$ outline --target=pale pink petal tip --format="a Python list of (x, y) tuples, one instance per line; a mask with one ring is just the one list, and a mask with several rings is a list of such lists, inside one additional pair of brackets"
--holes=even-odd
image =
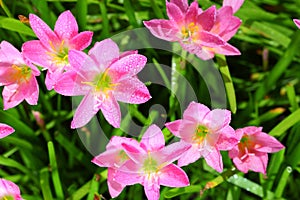
[(299, 19), (295, 19), (293, 20), (297, 27), (300, 29), (300, 20)]
[(13, 133), (15, 130), (11, 127), (5, 124), (0, 123), (0, 139), (5, 137)]
[(224, 0), (223, 2), (223, 6), (231, 6), (233, 10), (233, 13), (237, 12), (237, 9), (238, 11), (244, 2), (244, 0)]

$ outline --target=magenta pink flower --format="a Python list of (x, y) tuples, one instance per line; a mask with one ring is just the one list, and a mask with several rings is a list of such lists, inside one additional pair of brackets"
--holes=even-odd
[(35, 76), (41, 75), (40, 74), (39, 70), (28, 61), (16, 48), (6, 41), (2, 41), (0, 45), (0, 86), (5, 86), (2, 93), (3, 97), (4, 105), (4, 110), (11, 108), (16, 106), (24, 100), (25, 100), (31, 105), (37, 105), (39, 91), (38, 84)]
[(121, 184), (125, 185), (142, 184), (146, 195), (149, 200), (158, 200), (160, 195), (159, 190), (161, 185), (172, 187), (183, 187), (189, 185), (188, 177), (184, 171), (176, 165), (172, 163), (180, 157), (184, 152), (190, 148), (190, 145), (184, 144), (179, 142), (171, 144), (165, 147), (164, 137), (160, 129), (155, 125), (151, 125), (144, 134), (139, 145), (135, 145), (127, 142), (122, 144), (124, 150), (130, 159), (123, 164), (117, 171), (115, 175), (115, 180)]
[(111, 139), (106, 147), (106, 151), (95, 157), (92, 161), (92, 162), (101, 167), (108, 167), (108, 177), (107, 179), (108, 183), (108, 187), (110, 195), (114, 198), (118, 196), (126, 185), (120, 183), (115, 181), (115, 175), (120, 166), (122, 166), (125, 162), (129, 160), (129, 158), (123, 149), (122, 145), (123, 143), (130, 144), (134, 146), (139, 146), (139, 144), (136, 140), (128, 138), (115, 136), (111, 138)]
[(295, 19), (293, 20), (297, 27), (300, 29), (300, 20), (299, 19)]
[(236, 131), (237, 136), (240, 141), (233, 149), (229, 151), (229, 155), (232, 159), (237, 169), (245, 173), (247, 173), (249, 169), (256, 172), (260, 172), (266, 175), (266, 171), (268, 160), (268, 154), (266, 153), (271, 153), (276, 152), (284, 148), (282, 144), (273, 137), (266, 133), (262, 132), (262, 128), (260, 127), (249, 126), (244, 128), (238, 129)]
[(70, 11), (65, 11), (59, 16), (57, 20), (53, 32), (50, 28), (43, 20), (33, 14), (29, 14), (29, 20), (31, 27), (35, 33), (39, 40), (35, 40), (24, 43), (23, 48), (24, 55), (30, 59), (34, 63), (46, 69), (48, 69), (46, 77), (46, 85), (48, 90), (52, 90), (56, 81), (61, 75), (65, 71), (69, 70), (71, 67), (68, 60), (68, 54), (69, 50), (73, 49), (78, 50), (82, 50), (89, 46), (91, 42), (92, 38), (93, 32), (89, 31), (78, 33), (78, 26), (76, 20)]
[(219, 150), (229, 150), (233, 148), (238, 142), (234, 130), (229, 124), (231, 120), (231, 114), (229, 110), (215, 109), (210, 112), (210, 109), (204, 105), (196, 102), (191, 102), (187, 109), (185, 110), (183, 115), (183, 119), (172, 122), (166, 123), (166, 127), (176, 136), (180, 138), (182, 142), (187, 143), (193, 146), (181, 156), (178, 161), (178, 166), (184, 166), (194, 162), (203, 156), (207, 163), (207, 164), (219, 172), (223, 171), (223, 164), (221, 155)]
[(199, 7), (197, 1), (194, 1), (189, 7), (187, 0), (171, 0), (170, 2), (166, 1), (167, 13), (170, 20), (164, 20), (156, 19), (143, 22), (153, 35), (161, 39), (174, 42), (175, 41), (179, 42), (184, 49), (193, 54), (195, 54), (203, 60), (207, 60), (214, 57), (215, 53), (227, 55), (240, 55), (240, 51), (227, 42), (236, 32), (241, 23), (241, 20), (233, 16), (233, 11), (231, 6), (225, 6), (218, 10), (213, 6), (204, 11)]
[(111, 39), (107, 39), (100, 42), (97, 42), (93, 48), (89, 51), (89, 55), (79, 51), (74, 50), (70, 50), (69, 55), (69, 60), (75, 71), (70, 71), (63, 74), (56, 84), (55, 89), (59, 94), (70, 96), (85, 95), (84, 99), (82, 100), (75, 113), (71, 126), (73, 128), (77, 128), (86, 125), (97, 112), (101, 110), (105, 118), (113, 127), (120, 127), (121, 115), (120, 108), (117, 101), (128, 103), (137, 104), (143, 103), (149, 100), (151, 97), (147, 88), (137, 77), (137, 73), (141, 71), (145, 65), (147, 60), (145, 56), (136, 53), (138, 51), (129, 51), (119, 55), (119, 48)]
[(12, 182), (1, 178), (0, 181), (0, 199), (4, 199), (4, 200), (13, 198), (15, 200), (22, 200), (21, 193), (20, 195), (20, 190), (18, 186)]
[(11, 127), (5, 124), (1, 123), (0, 124), (0, 139), (1, 139), (13, 133), (15, 130)]

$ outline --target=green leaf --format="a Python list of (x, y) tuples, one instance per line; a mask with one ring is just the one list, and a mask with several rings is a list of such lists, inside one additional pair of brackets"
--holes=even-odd
[(87, 17), (87, 6), (88, 8), (87, 0), (78, 0), (76, 4), (76, 17), (80, 30), (84, 30), (86, 29)]
[(53, 196), (52, 195), (50, 186), (49, 181), (49, 173), (48, 168), (42, 168), (44, 169), (40, 170), (40, 183), (42, 191), (43, 197), (44, 200), (53, 200)]
[(300, 109), (298, 109), (283, 120), (275, 127), (269, 132), (270, 135), (275, 136), (280, 136), (285, 133), (286, 129), (287, 130), (298, 122), (300, 121)]
[(226, 57), (223, 55), (217, 54), (216, 57), (219, 67), (224, 83), (227, 95), (227, 98), (229, 103), (230, 109), (233, 112), (231, 113), (236, 113), (237, 107), (236, 100), (235, 91), (230, 73), (226, 60)]
[(275, 197), (277, 198), (282, 197), (282, 195), (284, 191), (284, 189), (287, 183), (289, 176), (292, 172), (292, 168), (289, 166), (287, 166), (284, 170), (278, 183), (277, 187), (275, 191)]
[(62, 199), (64, 199), (64, 195), (63, 192), (59, 175), (59, 171), (58, 171), (56, 159), (54, 147), (52, 141), (48, 142), (48, 148), (50, 164), (52, 175), (52, 179), (55, 191), (57, 198)]
[(3, 28), (12, 31), (18, 32), (18, 33), (34, 37), (36, 37), (34, 33), (31, 28), (30, 28), (18, 20), (11, 18), (4, 17), (0, 17), (0, 28)]

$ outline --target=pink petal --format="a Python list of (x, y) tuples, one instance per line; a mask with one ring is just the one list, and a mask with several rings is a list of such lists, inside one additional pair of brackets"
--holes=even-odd
[(180, 168), (177, 165), (172, 164), (168, 165), (160, 170), (159, 183), (162, 185), (170, 187), (184, 187), (189, 185), (189, 180), (187, 174)]
[(285, 147), (278, 141), (278, 140), (271, 136), (263, 132), (261, 132), (261, 133), (253, 135), (254, 138), (252, 139), (255, 141), (252, 141), (258, 144), (255, 147), (256, 150), (261, 152), (272, 153), (279, 151)]
[(32, 62), (42, 67), (47, 68), (51, 68), (51, 61), (52, 59), (48, 53), (48, 50), (42, 45), (40, 41), (36, 40), (32, 40), (32, 41), (25, 42), (22, 47), (22, 52), (24, 56)]
[(206, 31), (210, 31), (214, 25), (216, 20), (216, 12), (217, 14), (216, 7), (214, 6), (212, 6), (206, 10), (199, 15), (197, 19), (197, 21), (202, 28), (202, 29)]
[(78, 34), (70, 40), (70, 44), (74, 49), (78, 50), (82, 50), (86, 48), (91, 44), (92, 40), (93, 32), (89, 31), (85, 31), (83, 32), (82, 32)]
[(131, 160), (129, 160), (121, 166), (116, 172), (115, 176), (115, 180), (121, 184), (126, 185), (133, 185), (138, 183), (142, 183), (143, 177), (143, 176), (140, 172), (139, 174), (140, 166), (135, 163)]
[(203, 121), (211, 130), (215, 132), (216, 131), (220, 130), (225, 127), (228, 126), (231, 120), (231, 113), (229, 110), (223, 109), (214, 109), (206, 115)]
[(297, 27), (300, 29), (300, 20), (299, 19), (295, 19), (293, 20)]
[(191, 102), (187, 108), (184, 112), (183, 117), (183, 119), (188, 120), (195, 122), (199, 122), (203, 121), (204, 117), (210, 112), (210, 109), (206, 106), (202, 104), (194, 102)]
[(207, 47), (213, 47), (213, 48), (221, 45), (225, 45), (226, 43), (221, 37), (212, 33), (205, 31), (200, 31), (198, 34), (197, 42), (201, 45)]
[(12, 85), (5, 86), (2, 93), (3, 96), (4, 110), (6, 110), (16, 106), (21, 103), (24, 99), (23, 91), (19, 89), (20, 87), (20, 85), (16, 84), (10, 84)]
[(0, 139), (1, 139), (13, 133), (15, 130), (11, 127), (5, 124), (1, 123), (0, 124)]
[(232, 159), (239, 156), (239, 150), (238, 145), (234, 146), (233, 148), (229, 150), (228, 154), (231, 159)]
[(118, 154), (122, 151), (120, 149), (116, 147), (115, 149), (106, 150), (106, 151), (93, 158), (92, 162), (97, 165), (101, 167), (106, 167), (115, 168), (124, 163), (118, 162), (117, 158)]
[(266, 169), (268, 160), (268, 156), (267, 153), (261, 153), (255, 155), (249, 156), (245, 159), (244, 160), (240, 160), (240, 158), (236, 157), (233, 158), (233, 161), (238, 170), (244, 173), (246, 173), (250, 170), (257, 172), (262, 172), (260, 173), (266, 174)]
[(12, 45), (9, 42), (3, 41), (0, 44), (0, 62), (2, 63), (6, 63), (19, 64), (24, 62), (22, 57), (21, 54), (18, 49), (17, 49)]
[(26, 101), (31, 105), (37, 105), (39, 94), (39, 88), (38, 83), (35, 76), (32, 75), (30, 79), (24, 87), (24, 94), (26, 90), (26, 96), (24, 96)]
[(209, 154), (204, 157), (208, 165), (215, 169), (216, 171), (221, 172), (223, 171), (223, 166), (222, 157), (220, 153), (217, 149), (213, 148), (213, 149)]
[(202, 50), (196, 53), (197, 57), (198, 57), (203, 60), (209, 60), (213, 58), (214, 58), (215, 54), (215, 52), (211, 50), (214, 50), (214, 48), (207, 48), (203, 47)]
[(149, 152), (161, 150), (165, 145), (165, 143), (164, 136), (159, 127), (155, 125), (151, 125), (146, 131), (143, 136), (141, 140), (140, 145), (146, 152), (149, 151)]
[(116, 181), (115, 182), (115, 178), (116, 170), (112, 168), (108, 168), (108, 176), (107, 181), (109, 192), (112, 198), (114, 198), (118, 196), (119, 196), (119, 195), (125, 187), (125, 185), (121, 184)]
[(178, 165), (179, 167), (189, 165), (191, 163), (193, 163), (198, 160), (201, 156), (200, 152), (197, 145), (192, 145), (189, 150), (188, 150), (181, 155), (181, 157), (179, 157), (178, 161)]
[(147, 61), (147, 59), (145, 56), (138, 54), (133, 54), (129, 55), (120, 59), (112, 64), (109, 68), (109, 75), (110, 73), (114, 80), (112, 81), (117, 82), (124, 80), (137, 74), (143, 69)]
[(175, 23), (169, 20), (165, 20), (153, 19), (155, 20), (145, 21), (143, 22), (144, 24), (154, 36), (163, 40), (170, 41), (177, 41), (178, 39), (177, 34), (178, 36), (179, 30), (176, 24)]
[(89, 52), (89, 56), (95, 61), (98, 66), (97, 67), (101, 70), (99, 71), (104, 71), (114, 60), (119, 58), (119, 49), (117, 45), (113, 40), (109, 39), (106, 39), (100, 42), (96, 42), (94, 46)]
[(214, 53), (226, 55), (241, 55), (240, 51), (238, 49), (231, 45), (227, 43), (224, 45), (215, 47), (214, 49)]
[(198, 12), (199, 6), (197, 1), (193, 1), (187, 11), (185, 15), (185, 23), (188, 24), (192, 22), (193, 22), (193, 23), (197, 21)]
[(54, 90), (58, 93), (67, 96), (75, 96), (84, 95), (88, 93), (88, 91), (92, 88), (88, 85), (84, 84), (81, 83), (85, 81), (85, 79), (80, 76), (74, 71), (68, 71), (70, 72), (66, 72), (59, 78), (54, 87)]
[(104, 100), (99, 107), (108, 123), (112, 125), (114, 128), (118, 128), (120, 127), (121, 119), (121, 113), (119, 105), (116, 100), (114, 96), (112, 94), (108, 94)]
[(188, 1), (186, 0), (171, 0), (170, 3), (176, 4), (177, 7), (181, 9), (182, 13), (185, 13), (187, 11), (188, 7)]
[(181, 138), (180, 137), (180, 135), (179, 131), (180, 125), (182, 122), (182, 120), (175, 120), (177, 121), (169, 122), (165, 124), (166, 128), (168, 128), (171, 133), (177, 137)]
[(219, 150), (229, 150), (231, 149), (238, 144), (239, 140), (239, 139), (235, 133), (235, 130), (230, 126), (226, 126), (225, 128), (221, 129), (217, 144), (216, 145)]
[(98, 111), (98, 109), (94, 106), (96, 105), (96, 101), (92, 92), (89, 92), (83, 99), (77, 108), (77, 110), (76, 110), (71, 124), (71, 128), (76, 129), (74, 128), (79, 128), (86, 125)]
[(10, 196), (10, 195), (14, 197), (12, 198), (15, 200), (22, 200), (22, 198), (20, 194), (20, 190), (18, 186), (14, 183), (10, 181), (6, 180), (2, 178), (0, 180), (0, 197), (7, 196), (7, 195)]
[(223, 6), (228, 6), (232, 7), (233, 11), (233, 13), (237, 12), (238, 9), (239, 11), (239, 9), (244, 2), (244, 0), (223, 0)]
[(182, 120), (179, 130), (179, 134), (183, 141), (190, 143), (193, 143), (193, 139), (195, 135), (195, 133), (199, 124), (196, 122), (187, 120), (183, 119), (185, 120)]
[(202, 51), (202, 46), (198, 44), (193, 42), (191, 43), (189, 42), (187, 43), (183, 41), (179, 41), (179, 42), (183, 49), (187, 51), (192, 54), (196, 54), (196, 55), (200, 52)]
[(84, 52), (76, 50), (71, 50), (70, 49), (68, 58), (69, 62), (73, 69), (75, 71), (82, 77), (86, 79), (86, 81), (92, 81), (93, 77), (95, 77), (95, 75), (100, 73), (103, 72), (98, 69), (97, 63), (86, 54)]
[(131, 160), (138, 164), (143, 162), (144, 158), (145, 160), (147, 156), (146, 154), (147, 152), (142, 147), (134, 145), (130, 143), (123, 143), (122, 146), (127, 155), (129, 156)]
[(159, 200), (160, 194), (159, 189), (160, 191), (160, 186), (157, 180), (154, 179), (156, 178), (151, 179), (145, 178), (143, 185), (144, 186), (144, 190), (148, 200)]
[(78, 27), (77, 22), (75, 18), (69, 10), (65, 11), (66, 12), (61, 13), (57, 20), (55, 25), (54, 32), (59, 36), (60, 40), (69, 40), (73, 37), (78, 33)]
[(166, 4), (167, 14), (170, 20), (174, 20), (177, 24), (181, 24), (184, 20), (184, 17), (182, 12), (178, 6), (176, 4), (170, 3), (167, 1), (166, 0)]
[(45, 46), (49, 46), (50, 42), (51, 42), (54, 44), (56, 44), (59, 40), (57, 36), (45, 22), (37, 16), (33, 14), (29, 14), (29, 19), (31, 27), (36, 35), (39, 39), (41, 43)]
[(4, 63), (0, 62), (1, 66), (0, 67), (0, 86), (8, 85), (11, 84), (15, 83), (16, 79), (15, 81), (14, 75), (16, 72), (16, 70), (12, 68), (12, 63)]
[(253, 135), (258, 134), (262, 132), (262, 127), (250, 126), (246, 126), (248, 127), (241, 128), (236, 130), (236, 131), (238, 135), (242, 135), (243, 136), (244, 134), (249, 135)]
[(118, 83), (114, 91), (114, 95), (117, 100), (122, 102), (134, 104), (139, 104), (147, 102), (151, 97), (147, 88), (140, 80), (134, 77), (132, 77)]
[(122, 144), (124, 143), (133, 145), (134, 146), (139, 146), (139, 141), (138, 143), (135, 139), (123, 137), (117, 136), (113, 136), (110, 140), (106, 147), (107, 150), (114, 149), (118, 149), (123, 150)]
[(56, 84), (57, 82), (61, 77), (63, 73), (63, 69), (61, 68), (59, 68), (54, 71), (48, 70), (46, 75), (45, 84), (48, 90), (52, 90)]

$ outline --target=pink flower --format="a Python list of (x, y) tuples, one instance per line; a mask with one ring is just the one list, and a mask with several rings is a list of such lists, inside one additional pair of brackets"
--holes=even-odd
[(198, 7), (197, 1), (194, 1), (189, 7), (187, 0), (171, 0), (171, 2), (166, 1), (167, 13), (170, 20), (164, 20), (156, 19), (143, 22), (153, 35), (161, 39), (174, 42), (175, 41), (179, 42), (184, 49), (193, 54), (195, 54), (203, 60), (207, 60), (214, 57), (215, 53), (227, 55), (240, 55), (240, 51), (227, 42), (236, 32), (241, 23), (241, 20), (233, 16), (233, 11), (231, 6), (225, 6), (218, 10), (213, 6), (204, 11)]
[(282, 144), (273, 137), (263, 132), (261, 127), (250, 126), (245, 128), (237, 129), (236, 132), (237, 136), (240, 141), (233, 149), (229, 151), (230, 158), (232, 158), (235, 165), (241, 172), (247, 173), (249, 169), (256, 172), (260, 172), (266, 175), (266, 171), (268, 159), (268, 154), (266, 153), (271, 153), (276, 152), (284, 148)]
[(192, 147), (187, 151), (179, 158), (178, 163), (179, 166), (184, 166), (194, 162), (203, 156), (207, 163), (207, 164), (219, 172), (222, 172), (223, 168), (222, 158), (219, 150), (229, 150), (233, 148), (238, 142), (234, 130), (229, 124), (231, 120), (231, 114), (229, 110), (215, 109), (210, 112), (210, 109), (204, 105), (196, 102), (191, 102), (187, 109), (185, 110), (183, 115), (183, 119), (172, 122), (167, 123), (166, 126), (173, 134), (181, 139), (181, 141), (192, 145)]
[(119, 48), (111, 39), (107, 39), (100, 42), (97, 42), (93, 48), (89, 51), (89, 55), (79, 51), (74, 50), (70, 50), (69, 55), (69, 60), (75, 71), (70, 71), (63, 74), (56, 84), (55, 89), (59, 94), (70, 96), (85, 95), (84, 99), (82, 100), (75, 113), (71, 126), (73, 128), (77, 128), (86, 125), (97, 112), (101, 110), (105, 118), (113, 127), (120, 127), (121, 116), (120, 107), (116, 100), (127, 103), (138, 104), (148, 101), (151, 97), (147, 88), (137, 77), (137, 73), (141, 71), (145, 65), (147, 60), (145, 56), (136, 53), (138, 51), (128, 51), (119, 56)]
[(179, 142), (171, 144), (165, 147), (164, 137), (160, 129), (155, 125), (151, 125), (146, 131), (143, 136), (139, 146), (131, 143), (123, 143), (122, 146), (130, 159), (123, 164), (117, 171), (115, 175), (115, 180), (120, 183), (125, 185), (142, 184), (146, 195), (149, 200), (158, 200), (160, 195), (159, 190), (161, 185), (172, 187), (184, 187), (190, 184), (188, 178), (184, 171), (176, 165), (171, 163), (180, 157), (186, 150), (190, 148), (190, 145), (184, 144)]
[(295, 19), (293, 20), (297, 27), (300, 29), (300, 20), (299, 19)]
[(0, 199), (9, 199), (13, 198), (15, 200), (22, 200), (22, 198), (20, 194), (20, 190), (18, 186), (12, 182), (1, 178), (0, 181)]
[(9, 135), (15, 131), (13, 128), (5, 124), (1, 123), (0, 124), (0, 139), (1, 139)]
[(5, 86), (2, 93), (4, 102), (4, 110), (17, 106), (20, 103), (25, 99), (30, 105), (37, 105), (39, 91), (38, 84), (35, 76), (41, 75), (40, 74), (39, 70), (28, 61), (16, 48), (6, 41), (2, 41), (0, 45), (0, 86)]
[(92, 38), (93, 32), (89, 31), (78, 33), (78, 26), (76, 20), (70, 11), (65, 11), (59, 16), (57, 20), (53, 32), (47, 24), (34, 14), (30, 14), (29, 17), (30, 24), (32, 28), (39, 40), (35, 40), (24, 43), (23, 48), (24, 55), (30, 59), (34, 63), (46, 69), (48, 69), (46, 77), (46, 85), (48, 90), (52, 90), (56, 81), (61, 75), (65, 71), (69, 70), (71, 67), (68, 60), (68, 54), (69, 50), (73, 49), (78, 50), (82, 50), (89, 46), (91, 42)]
[(223, 6), (231, 6), (233, 10), (233, 13), (237, 12), (244, 2), (244, 0), (223, 0)]
[(115, 136), (111, 138), (111, 139), (106, 147), (106, 151), (95, 157), (92, 161), (92, 162), (101, 167), (108, 167), (108, 177), (107, 179), (108, 183), (108, 187), (110, 195), (114, 198), (118, 196), (126, 185), (120, 183), (115, 181), (115, 175), (121, 165), (122, 166), (127, 160), (128, 162), (129, 158), (123, 149), (122, 144), (123, 143), (130, 144), (134, 146), (139, 146), (139, 144), (136, 140), (128, 138)]

